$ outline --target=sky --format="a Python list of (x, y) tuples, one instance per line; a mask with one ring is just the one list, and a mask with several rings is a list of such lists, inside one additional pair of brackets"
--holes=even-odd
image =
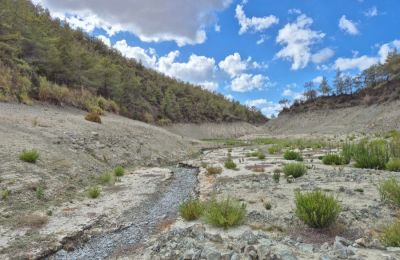
[(52, 16), (67, 21), (74, 28), (80, 28), (89, 34), (102, 40), (107, 45), (120, 51), (124, 56), (138, 60), (145, 66), (172, 77), (194, 84), (210, 91), (221, 93), (230, 99), (236, 100), (248, 106), (257, 106), (266, 116), (276, 115), (282, 108), (278, 101), (286, 98), (291, 100), (303, 98), (304, 82), (313, 81), (317, 86), (324, 75), (331, 83), (337, 68), (349, 75), (354, 75), (374, 64), (383, 63), (389, 52), (400, 48), (400, 19), (397, 14), (400, 9), (400, 1), (396, 0), (215, 0), (70, 0), (33, 0), (33, 2), (49, 9)]

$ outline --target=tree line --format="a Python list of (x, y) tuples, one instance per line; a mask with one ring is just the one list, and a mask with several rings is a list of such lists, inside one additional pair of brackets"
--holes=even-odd
[(203, 122), (221, 122), (244, 121), (252, 123), (261, 123), (267, 120), (259, 110), (242, 105), (236, 101), (232, 102), (222, 95), (204, 90), (199, 87), (165, 76), (151, 69), (146, 68), (140, 63), (132, 59), (127, 59), (118, 51), (108, 47), (98, 39), (90, 36), (80, 30), (74, 30), (66, 22), (51, 17), (49, 11), (26, 0), (0, 0), (0, 101), (14, 100), (27, 103), (32, 99), (46, 99), (55, 103), (65, 103), (91, 110), (100, 111), (104, 106), (105, 101), (112, 103), (113, 110), (118, 110), (122, 115), (135, 119), (151, 123), (190, 122), (198, 123)]

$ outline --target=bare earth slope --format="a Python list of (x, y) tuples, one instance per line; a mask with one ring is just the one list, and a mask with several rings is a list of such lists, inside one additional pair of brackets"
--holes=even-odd
[(311, 133), (328, 134), (341, 134), (353, 132), (372, 132), (387, 131), (391, 129), (400, 129), (400, 102), (396, 101), (384, 104), (368, 106), (357, 106), (345, 108), (333, 109), (325, 109), (311, 112), (293, 113), (286, 113), (282, 114), (276, 119), (270, 120), (265, 126), (265, 132), (269, 134), (307, 134)]

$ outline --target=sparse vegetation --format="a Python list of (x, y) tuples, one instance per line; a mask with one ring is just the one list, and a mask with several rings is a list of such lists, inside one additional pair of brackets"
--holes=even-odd
[(264, 160), (266, 156), (265, 155), (262, 151), (259, 151), (257, 157), (258, 159), (263, 160)]
[(225, 168), (230, 169), (236, 169), (236, 165), (231, 158), (228, 158), (225, 162), (224, 164)]
[(270, 202), (266, 202), (265, 201), (264, 206), (266, 210), (271, 210), (272, 208), (272, 204)]
[(279, 169), (275, 169), (273, 173), (273, 179), (275, 183), (279, 183), (281, 174), (281, 170)]
[(365, 191), (361, 188), (356, 188), (354, 191), (357, 192), (362, 193)]
[(222, 170), (224, 170), (220, 167), (209, 166), (208, 168), (207, 166), (207, 172), (209, 175), (213, 175), (222, 173)]
[(0, 194), (2, 200), (8, 200), (9, 196), (11, 193), (11, 191), (7, 189), (5, 189), (1, 191)]
[(332, 195), (327, 194), (319, 190), (308, 192), (303, 193), (297, 190), (295, 194), (296, 212), (296, 216), (301, 220), (311, 227), (316, 228), (322, 228), (327, 227), (336, 221), (338, 216), (341, 211), (341, 207), (339, 203), (336, 198)]
[(291, 177), (298, 178), (302, 176), (307, 172), (307, 170), (306, 166), (302, 163), (291, 163), (283, 166), (283, 171), (286, 177), (293, 176)]
[(196, 219), (200, 218), (203, 214), (205, 207), (204, 203), (197, 199), (190, 198), (190, 199), (180, 204), (179, 209), (179, 210), (181, 217), (188, 221), (196, 220)]
[(125, 171), (124, 167), (120, 166), (116, 166), (114, 169), (114, 172), (115, 176), (120, 177), (122, 177), (124, 175)]
[(341, 156), (337, 154), (330, 153), (330, 154), (325, 155), (322, 159), (323, 164), (328, 165), (341, 165), (345, 164), (345, 159)]
[(288, 151), (285, 151), (284, 155), (284, 159), (289, 160), (303, 161), (302, 155), (298, 152), (290, 150), (286, 150)]
[(17, 218), (17, 224), (20, 226), (28, 227), (33, 228), (39, 228), (43, 226), (48, 223), (48, 216), (34, 213), (31, 213)]
[(112, 183), (113, 179), (113, 177), (111, 173), (109, 172), (105, 172), (99, 176), (99, 180), (101, 184), (108, 184)]
[(89, 187), (87, 192), (89, 197), (95, 199), (93, 198), (98, 198), (101, 192), (100, 188), (97, 186), (93, 186)]
[(398, 158), (394, 159), (389, 160), (389, 161), (386, 165), (386, 169), (390, 171), (396, 172), (400, 172), (400, 159), (396, 159)]
[(271, 154), (276, 154), (281, 152), (282, 148), (280, 145), (273, 145), (268, 148), (268, 153)]
[(33, 150), (24, 150), (20, 153), (19, 157), (22, 161), (30, 163), (36, 163), (39, 157), (39, 152), (35, 149), (31, 149)]
[(85, 120), (101, 124), (102, 123), (101, 118), (98, 112), (90, 112), (85, 116)]
[(262, 166), (257, 165), (253, 167), (252, 166), (252, 171), (255, 172), (256, 172), (260, 173), (265, 172), (265, 168)]
[(398, 219), (397, 218), (394, 222), (384, 227), (381, 236), (381, 241), (385, 246), (390, 247), (400, 247), (400, 220)]
[(205, 221), (210, 224), (219, 227), (227, 228), (241, 224), (243, 222), (246, 215), (246, 205), (234, 199), (228, 198), (219, 201), (213, 197), (207, 204), (204, 214)]
[(39, 185), (36, 189), (35, 194), (36, 192), (36, 198), (39, 200), (43, 200), (45, 197), (45, 192), (44, 187), (40, 186)]
[(400, 207), (400, 182), (394, 177), (392, 177), (380, 183), (378, 187), (379, 192), (382, 200), (388, 203), (393, 204), (399, 207)]

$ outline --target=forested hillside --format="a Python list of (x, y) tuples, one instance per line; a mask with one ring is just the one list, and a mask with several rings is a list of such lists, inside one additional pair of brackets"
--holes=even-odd
[(331, 85), (324, 76), (318, 87), (311, 81), (304, 84), (304, 100), (295, 100), (292, 106), (288, 107), (289, 101), (284, 99), (279, 102), (287, 107), (283, 109), (282, 113), (300, 112), (323, 109), (327, 109), (349, 107), (359, 105), (366, 105), (379, 104), (396, 100), (400, 100), (400, 55), (395, 50), (388, 54), (386, 61), (382, 64), (376, 64), (354, 76), (347, 75), (339, 70), (336, 71), (336, 75)]
[(105, 110), (118, 112), (128, 117), (152, 123), (165, 124), (172, 122), (220, 122), (245, 121), (253, 123), (262, 123), (267, 120), (260, 111), (248, 108), (238, 103), (227, 100), (224, 96), (208, 92), (200, 88), (162, 75), (155, 71), (144, 67), (136, 61), (124, 58), (119, 52), (106, 46), (99, 40), (89, 36), (81, 31), (71, 29), (69, 25), (60, 20), (52, 19), (48, 11), (25, 0), (0, 0), (0, 101), (17, 101), (29, 104), (33, 100), (45, 101), (61, 105), (65, 104), (101, 113)]

